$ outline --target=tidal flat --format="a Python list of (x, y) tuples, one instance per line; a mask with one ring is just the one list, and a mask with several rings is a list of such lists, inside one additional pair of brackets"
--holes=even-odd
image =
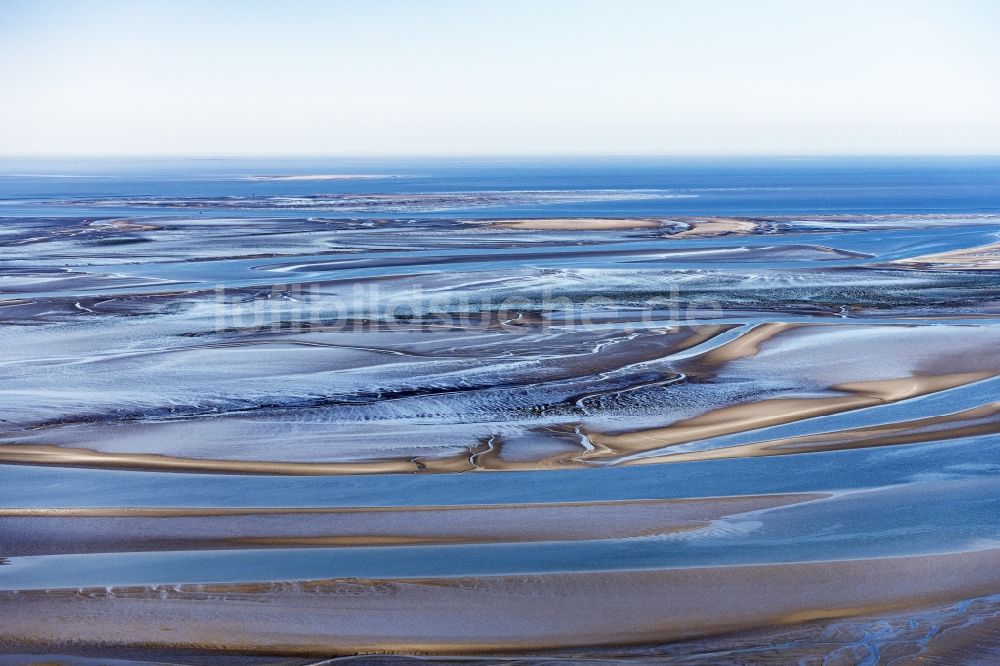
[(417, 657), (444, 663), (571, 663), (577, 660), (706, 663), (855, 663), (868, 659), (954, 662), (996, 659), (1000, 584), (1000, 219), (997, 163), (869, 162), (775, 165), (719, 162), (715, 171), (684, 162), (503, 164), (399, 161), (365, 164), (247, 162), (37, 165), (33, 177), (0, 173), (0, 662), (307, 664), (323, 658), (386, 664)]

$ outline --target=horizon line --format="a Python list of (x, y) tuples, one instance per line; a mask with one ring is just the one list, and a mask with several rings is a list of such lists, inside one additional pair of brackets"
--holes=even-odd
[(750, 158), (795, 159), (849, 158), (1000, 158), (1000, 152), (873, 152), (869, 153), (847, 152), (812, 152), (694, 153), (583, 153), (565, 153), (561, 152), (541, 153), (491, 153), (487, 152), (463, 153), (225, 153), (152, 153), (0, 153), (0, 160), (35, 159), (177, 159), (200, 160), (255, 159), (523, 159), (550, 159), (554, 158), (579, 159), (677, 159)]

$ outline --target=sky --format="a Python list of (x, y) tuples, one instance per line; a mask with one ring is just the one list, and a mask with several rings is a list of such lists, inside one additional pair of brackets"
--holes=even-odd
[(995, 0), (608, 0), (463, 0), (102, 1), (0, 0), (0, 155), (341, 155), (614, 154), (618, 155), (809, 154), (1000, 154), (1000, 3)]

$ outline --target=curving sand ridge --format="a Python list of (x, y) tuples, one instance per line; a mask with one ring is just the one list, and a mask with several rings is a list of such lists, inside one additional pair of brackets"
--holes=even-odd
[(1000, 433), (1000, 402), (994, 402), (987, 405), (949, 415), (930, 417), (890, 424), (849, 429), (818, 434), (770, 440), (750, 444), (683, 453), (669, 453), (628, 461), (624, 464), (643, 464), (746, 457), (780, 455), (912, 444), (988, 434)]
[(783, 333), (807, 325), (794, 323), (778, 322), (768, 322), (751, 328), (736, 338), (704, 353), (690, 362), (691, 367), (696, 368), (704, 373), (705, 369), (715, 368), (731, 361), (756, 355), (764, 343)]
[(733, 234), (746, 234), (753, 233), (757, 227), (755, 223), (749, 220), (733, 218), (709, 218), (690, 222), (690, 228), (673, 235), (674, 238), (715, 236)]
[[(461, 432), (441, 446), (388, 450), (373, 446), (339, 458), (334, 448), (325, 446), (309, 460), (282, 459), (280, 449), (236, 453), (231, 460), (211, 449), (146, 453), (135, 441), (114, 439), (121, 431), (99, 432), (99, 424), (82, 429), (42, 428), (0, 447), (0, 463), (241, 474), (332, 475), (561, 469), (622, 464), (628, 465), (781, 454), (873, 445), (870, 439), (850, 438), (826, 445), (816, 442), (779, 446), (759, 441), (744, 446), (679, 452), (669, 447), (903, 401), (964, 386), (1000, 375), (994, 329), (948, 325), (931, 327), (834, 325), (773, 322), (741, 329), (736, 337), (714, 344), (711, 339), (731, 329), (727, 325), (674, 329), (660, 333), (601, 339), (588, 353), (568, 355), (539, 367), (545, 372), (536, 377), (513, 371), (505, 381), (508, 387), (546, 386), (581, 377), (602, 377), (559, 394), (561, 413), (546, 426), (511, 432), (492, 430), (490, 425)], [(650, 413), (639, 422), (593, 418), (585, 410), (652, 387), (679, 395), (718, 392), (718, 387), (745, 385), (762, 377), (764, 391), (747, 391), (703, 407), (674, 400), (671, 409)], [(975, 429), (929, 430), (918, 441), (934, 441), (967, 432), (987, 432), (993, 426), (980, 424)], [(771, 390), (766, 384), (776, 378), (792, 384), (792, 389)], [(846, 352), (853, 361), (842, 362)]]
[[(598, 448), (584, 456), (587, 460), (610, 459), (715, 437), (732, 434), (889, 403), (942, 391), (996, 376), (997, 372), (985, 371), (977, 373), (957, 373), (933, 376), (918, 376), (878, 381), (849, 383), (831, 387), (851, 395), (816, 398), (770, 399), (717, 409), (667, 426), (617, 434), (586, 432), (587, 436)], [(766, 449), (747, 447), (731, 447), (686, 453), (668, 454), (631, 460), (627, 464), (648, 464), (656, 462), (677, 462), (732, 457), (738, 452), (761, 451)], [(769, 455), (793, 452), (779, 449)]]
[(837, 618), (951, 601), (1000, 591), (1000, 549), (962, 553), (822, 562), (584, 573), (383, 580), (335, 580), (300, 582), (105, 588), (55, 591), (0, 592), (0, 616), (5, 617), (2, 633), (7, 648), (24, 644), (58, 647), (72, 635), (74, 646), (177, 648), (307, 656), (389, 651), (416, 653), (480, 653), (665, 642), (825, 618)]
[(969, 248), (960, 249), (908, 258), (895, 261), (893, 263), (902, 265), (945, 270), (1000, 270), (1000, 242)]
[[(581, 432), (595, 447), (585, 452), (560, 452), (544, 458), (519, 462), (500, 459), (501, 442), (483, 442), (469, 447), (468, 452), (445, 457), (357, 462), (302, 462), (228, 460), (149, 454), (106, 452), (64, 446), (11, 444), (0, 446), (0, 463), (211, 473), (307, 475), (337, 475), (391, 473), (450, 473), (468, 471), (505, 471), (581, 467), (597, 464), (649, 464), (665, 462), (682, 462), (753, 455), (778, 455), (797, 452), (793, 449), (777, 448), (767, 443), (683, 453), (669, 453), (626, 460), (620, 458), (687, 443), (890, 403), (954, 388), (997, 376), (994, 371), (906, 377), (887, 380), (841, 384), (830, 388), (850, 395), (813, 398), (775, 398), (720, 408), (665, 426), (618, 433), (604, 433), (581, 428)], [(848, 441), (832, 448), (861, 448)], [(930, 441), (948, 433), (936, 433), (919, 441)]]
[(0, 463), (143, 470), (211, 473), (304, 475), (308, 476), (327, 475), (374, 474), (469, 471), (473, 467), (467, 454), (459, 454), (455, 456), (419, 459), (378, 460), (359, 462), (300, 462), (228, 460), (194, 458), (156, 454), (102, 452), (89, 449), (44, 445), (13, 445), (0, 445)]

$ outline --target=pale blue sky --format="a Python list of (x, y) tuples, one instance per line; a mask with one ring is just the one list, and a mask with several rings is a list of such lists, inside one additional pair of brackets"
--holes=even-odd
[(170, 1), (71, 2), (0, 0), (0, 154), (187, 154), (191, 155), (290, 154), (486, 154), (1000, 153), (1000, 2), (989, 0), (852, 0), (515, 1)]

